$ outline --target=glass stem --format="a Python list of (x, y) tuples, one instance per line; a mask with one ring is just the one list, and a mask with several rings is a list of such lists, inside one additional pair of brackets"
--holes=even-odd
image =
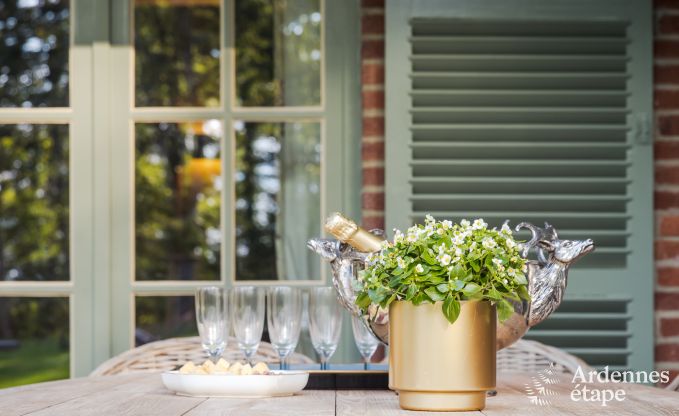
[(328, 365), (327, 358), (322, 357), (321, 360), (321, 370), (326, 370), (328, 369)]

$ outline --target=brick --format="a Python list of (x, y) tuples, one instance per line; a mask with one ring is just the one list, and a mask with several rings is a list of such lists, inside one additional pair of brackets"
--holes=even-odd
[(679, 33), (679, 15), (665, 15), (660, 17), (657, 23), (657, 29), (658, 33), (663, 34), (674, 34)]
[(655, 357), (656, 361), (679, 361), (679, 344), (672, 344), (669, 343), (665, 344), (659, 344), (655, 346)]
[[(679, 140), (656, 140), (654, 143), (654, 156), (655, 160), (670, 160), (679, 159)], [(679, 118), (677, 121), (677, 127), (679, 127)]]
[(361, 57), (365, 59), (384, 59), (384, 40), (366, 40), (362, 42)]
[(385, 0), (362, 0), (361, 3), (361, 7), (364, 8), (384, 8), (385, 2)]
[(362, 172), (363, 182), (364, 186), (384, 186), (384, 179), (385, 169), (381, 167), (374, 167), (372, 168), (364, 168)]
[(384, 65), (375, 63), (365, 64), (365, 62), (362, 66), (362, 85), (384, 85)]
[(679, 318), (660, 318), (660, 336), (674, 336), (679, 335)]
[(674, 136), (679, 135), (679, 115), (670, 115), (666, 116), (657, 116), (657, 123), (658, 133), (663, 136)]
[(664, 58), (679, 57), (679, 41), (675, 40), (659, 39), (654, 40), (654, 58)]
[(375, 142), (371, 143), (362, 143), (362, 160), (372, 160), (370, 161), (379, 160), (384, 160), (384, 153), (385, 149), (384, 142)]
[(679, 85), (679, 66), (673, 65), (656, 65), (654, 68), (654, 84), (675, 84)]
[(668, 90), (656, 89), (654, 92), (654, 107), (657, 109), (674, 109), (679, 108), (679, 90)]
[(661, 10), (664, 9), (675, 9), (679, 10), (679, 2), (676, 0), (654, 0), (653, 5), (655, 11)]
[(367, 192), (362, 194), (362, 208), (369, 210), (384, 210), (385, 205), (384, 201), (385, 201), (384, 193), (380, 192)]
[(660, 231), (661, 235), (666, 236), (679, 236), (679, 216), (672, 215), (668, 215), (661, 218), (660, 223)]
[(679, 310), (679, 293), (655, 293), (655, 310)]
[(384, 34), (385, 30), (384, 23), (384, 15), (374, 14), (366, 15), (361, 17), (361, 30), (363, 34)]
[(673, 267), (662, 267), (657, 269), (657, 282), (659, 286), (679, 286), (679, 268)]
[(662, 209), (679, 208), (679, 192), (665, 191), (655, 191), (655, 196), (654, 200), (656, 209)]
[(384, 126), (384, 117), (363, 117), (363, 136), (383, 136), (385, 131)]
[(377, 109), (382, 110), (385, 108), (384, 95), (384, 91), (362, 91), (362, 101), (363, 109)]
[(679, 167), (675, 166), (656, 166), (655, 171), (655, 184), (679, 184)]
[(674, 258), (679, 257), (679, 241), (665, 240), (657, 240), (655, 243), (655, 256), (656, 260), (670, 259)]
[(384, 229), (384, 216), (363, 216), (362, 221), (362, 227), (369, 230), (376, 229)]

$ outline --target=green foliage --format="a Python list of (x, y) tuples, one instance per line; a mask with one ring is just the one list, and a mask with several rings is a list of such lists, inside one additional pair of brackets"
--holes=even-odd
[(505, 223), (501, 230), (489, 229), (481, 218), (472, 223), (463, 219), (458, 225), (448, 221), (438, 222), (428, 215), (424, 225), (416, 225), (408, 229), (405, 235), (397, 229), (393, 242), (385, 242), (382, 249), (368, 257), (368, 265), (359, 278), (359, 292), (355, 303), (364, 310), (373, 304), (386, 308), (392, 302), (398, 300), (409, 301), (415, 304), (443, 302), (441, 310), (448, 321), (454, 323), (460, 313), (460, 300), (485, 300), (496, 304), (500, 321), (506, 320), (513, 312), (512, 301), (528, 300), (525, 260), (519, 254), (518, 246), (509, 228)]
[(58, 339), (52, 338), (45, 339), (32, 339), (22, 340), (19, 349), (0, 351), (0, 389), (9, 387), (69, 378), (69, 352), (68, 345), (64, 346)]

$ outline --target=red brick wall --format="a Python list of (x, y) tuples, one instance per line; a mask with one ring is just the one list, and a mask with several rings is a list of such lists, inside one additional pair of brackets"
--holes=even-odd
[(369, 229), (374, 228), (384, 228), (384, 78), (384, 0), (362, 0), (362, 31), (361, 44), (362, 66), (361, 70), (363, 107), (362, 112), (362, 166), (363, 182), (362, 197), (362, 220), (363, 226)]
[[(654, 96), (656, 124), (655, 153), (655, 174), (656, 262), (657, 274), (655, 308), (656, 312), (656, 364), (659, 369), (673, 370), (674, 374), (679, 374), (679, 0), (655, 0)], [(384, 0), (362, 0), (362, 67), (363, 129), (362, 156), (363, 188), (362, 192), (363, 224), (369, 228), (384, 227)]]
[(656, 0), (654, 4), (655, 8), (654, 87), (654, 99), (656, 123), (655, 134), (655, 171), (656, 267), (657, 273), (655, 302), (656, 316), (656, 340), (655, 357), (657, 369), (670, 370), (676, 375), (679, 371), (679, 0)]

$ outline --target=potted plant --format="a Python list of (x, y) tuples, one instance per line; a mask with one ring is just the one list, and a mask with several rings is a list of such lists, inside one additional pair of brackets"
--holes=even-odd
[(365, 270), (359, 275), (357, 305), (365, 310), (374, 305), (389, 309), (390, 323), (390, 387), (398, 391), (400, 406), (406, 410), (479, 410), (485, 407), (486, 391), (495, 388), (496, 319), (503, 321), (513, 314), (513, 303), (528, 299), (525, 259), (520, 256), (517, 242), (506, 222), (500, 230), (492, 229), (481, 219), (454, 224), (450, 221), (437, 221), (428, 214), (424, 225), (414, 225), (404, 233), (396, 229), (393, 241), (385, 241), (381, 249), (368, 257)]

